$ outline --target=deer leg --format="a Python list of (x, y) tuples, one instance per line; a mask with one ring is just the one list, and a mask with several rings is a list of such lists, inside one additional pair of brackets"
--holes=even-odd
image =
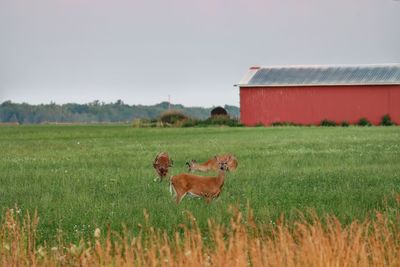
[(184, 190), (180, 190), (174, 187), (176, 195), (176, 202), (178, 205), (186, 194), (187, 192), (182, 191)]
[(176, 198), (176, 203), (179, 204), (183, 198), (186, 194), (187, 193), (179, 194), (181, 193), (177, 193)]

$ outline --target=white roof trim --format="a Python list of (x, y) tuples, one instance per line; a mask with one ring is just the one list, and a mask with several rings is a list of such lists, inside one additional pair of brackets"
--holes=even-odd
[(253, 77), (257, 72), (260, 69), (256, 68), (250, 68), (243, 78), (239, 81), (239, 84), (248, 84), (248, 83)]
[(272, 65), (260, 66), (259, 69), (265, 69), (265, 68), (269, 69), (290, 68), (338, 68), (342, 67), (346, 68), (351, 67), (349, 68), (364, 67), (391, 67), (395, 66), (400, 67), (400, 63), (377, 63), (375, 64), (331, 64), (333, 65), (327, 64), (319, 64), (309, 65), (301, 64), (295, 65), (297, 64), (289, 65)]

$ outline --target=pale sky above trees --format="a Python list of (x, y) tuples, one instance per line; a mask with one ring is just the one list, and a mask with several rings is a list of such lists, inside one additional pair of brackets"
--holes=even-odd
[(400, 2), (392, 0), (225, 0), (170, 0), (113, 0), (0, 0), (0, 101), (28, 102), (33, 104), (54, 102), (59, 103), (75, 102), (86, 103), (97, 99), (106, 102), (115, 102), (118, 98), (129, 104), (151, 104), (167, 101), (170, 94), (172, 102), (190, 106), (239, 105), (239, 91), (235, 86), (251, 65), (313, 64), (355, 64), (400, 62)]

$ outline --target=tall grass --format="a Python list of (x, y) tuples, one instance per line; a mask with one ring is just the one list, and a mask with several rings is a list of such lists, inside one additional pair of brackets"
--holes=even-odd
[[(266, 225), (256, 223), (250, 208), (248, 214), (242, 214), (239, 210), (233, 209), (229, 225), (223, 226), (210, 220), (208, 222), (210, 235), (205, 235), (197, 225), (195, 218), (189, 214), (187, 224), (181, 226), (181, 230), (170, 236), (161, 230), (153, 227), (148, 223), (148, 216), (145, 212), (146, 223), (137, 235), (133, 235), (126, 228), (123, 234), (108, 232), (102, 235), (99, 229), (95, 229), (93, 238), (89, 240), (82, 240), (77, 244), (67, 244), (60, 238), (57, 246), (49, 247), (45, 244), (38, 246), (36, 242), (36, 231), (39, 221), (37, 214), (20, 217), (14, 209), (8, 209), (3, 217), (0, 233), (0, 259), (2, 266), (174, 266), (400, 266), (400, 212), (398, 208), (391, 213), (376, 213), (375, 219), (367, 219), (361, 222), (355, 221), (344, 227), (335, 216), (318, 217), (314, 212), (291, 223), (286, 222), (283, 217), (277, 221)], [(400, 208), (400, 196), (397, 196), (397, 207)]]

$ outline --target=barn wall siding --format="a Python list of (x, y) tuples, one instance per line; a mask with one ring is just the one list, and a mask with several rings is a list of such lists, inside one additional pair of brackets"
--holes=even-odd
[(353, 124), (358, 122), (360, 118), (365, 117), (374, 124), (378, 125), (383, 115), (390, 114), (393, 121), (400, 124), (400, 85), (379, 85), (375, 86), (322, 86), (300, 87), (244, 87), (240, 88), (240, 99), (241, 121), (246, 125), (254, 125), (258, 123), (269, 125), (274, 122), (293, 122), (303, 124), (318, 124), (324, 119), (333, 120), (337, 122), (347, 121)]

